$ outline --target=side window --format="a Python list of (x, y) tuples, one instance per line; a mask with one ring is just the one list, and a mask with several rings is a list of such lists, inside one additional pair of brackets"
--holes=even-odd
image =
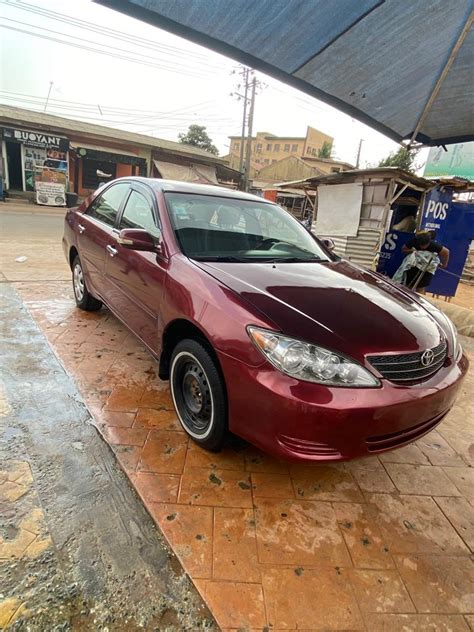
[(155, 221), (152, 208), (144, 195), (132, 190), (125, 207), (120, 222), (119, 229), (129, 228), (134, 229), (146, 229), (153, 237), (158, 237), (160, 233)]
[(113, 227), (121, 204), (126, 194), (129, 190), (129, 184), (125, 183), (118, 183), (110, 187), (92, 203), (87, 212), (87, 214)]

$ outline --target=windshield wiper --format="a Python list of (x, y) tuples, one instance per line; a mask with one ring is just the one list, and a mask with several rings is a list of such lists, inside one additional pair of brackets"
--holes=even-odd
[(190, 257), (196, 261), (209, 262), (246, 262), (253, 261), (253, 259), (233, 256), (224, 255), (226, 256), (208, 256)]
[(284, 263), (307, 263), (326, 262), (326, 259), (321, 258), (317, 257), (310, 257), (306, 258), (300, 257), (275, 257), (271, 259), (267, 258), (260, 260), (264, 262), (279, 263), (277, 262)]

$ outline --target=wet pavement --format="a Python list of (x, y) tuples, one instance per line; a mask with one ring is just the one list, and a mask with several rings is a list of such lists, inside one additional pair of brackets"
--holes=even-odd
[[(69, 281), (16, 282), (14, 287), (84, 399), (95, 425), (114, 451), (126, 475), (211, 610), (222, 630), (364, 630), (372, 632), (466, 632), (474, 628), (474, 518), (473, 373), (471, 369), (454, 409), (436, 430), (412, 445), (381, 456), (338, 465), (310, 467), (279, 462), (238, 440), (216, 455), (200, 450), (182, 433), (171, 404), (167, 383), (159, 382), (154, 361), (129, 331), (106, 310), (88, 314), (75, 309)], [(71, 470), (87, 489), (94, 477), (95, 463), (88, 462), (84, 471)], [(35, 537), (40, 548), (48, 533), (18, 523)], [(28, 371), (17, 379), (19, 399), (31, 380)], [(114, 522), (121, 521), (127, 506), (117, 503)], [(474, 339), (463, 338), (463, 344), (473, 360)], [(47, 396), (39, 392), (41, 410), (50, 410)], [(84, 444), (89, 447), (104, 446), (97, 435)], [(142, 508), (136, 522), (141, 528), (148, 517)], [(33, 435), (31, 445), (42, 444), (43, 434)], [(16, 450), (13, 460), (30, 462)], [(65, 458), (67, 441), (57, 449)], [(62, 492), (66, 502), (70, 492), (66, 483)], [(116, 487), (128, 489), (125, 478)], [(18, 481), (27, 474), (20, 467)]]
[(180, 630), (215, 629), (211, 615), (128, 482), (109, 447), (99, 436), (72, 380), (68, 377), (13, 288), (4, 282), (1, 287), (0, 389), (0, 629), (43, 631), (62, 630)]

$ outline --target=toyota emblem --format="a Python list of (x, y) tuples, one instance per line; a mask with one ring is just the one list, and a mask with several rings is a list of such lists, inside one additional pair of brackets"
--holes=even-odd
[(421, 362), (424, 367), (428, 367), (429, 366), (433, 363), (435, 354), (433, 350), (429, 349), (424, 352), (421, 356)]

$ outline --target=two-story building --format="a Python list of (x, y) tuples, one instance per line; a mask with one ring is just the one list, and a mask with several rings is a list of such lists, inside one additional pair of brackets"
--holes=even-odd
[[(251, 150), (252, 168), (257, 172), (261, 169), (291, 156), (300, 158), (309, 157), (317, 157), (325, 145), (332, 148), (334, 138), (312, 127), (308, 126), (306, 137), (295, 137), (277, 136), (267, 132), (259, 132), (251, 139)], [(231, 167), (235, 169), (239, 168), (242, 145), (242, 140), (240, 136), (230, 136), (230, 152), (227, 158)], [(245, 155), (247, 143), (246, 138), (243, 149)]]

